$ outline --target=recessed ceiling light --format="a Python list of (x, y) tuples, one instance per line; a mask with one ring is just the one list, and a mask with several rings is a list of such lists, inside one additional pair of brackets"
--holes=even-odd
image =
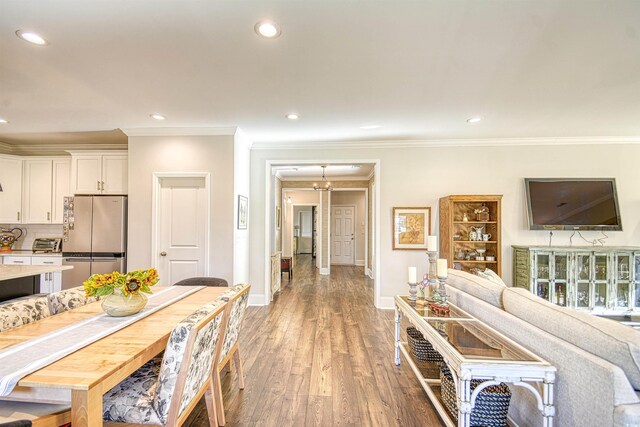
[(49, 45), (48, 41), (39, 35), (33, 32), (21, 30), (17, 30), (16, 35), (20, 38), (28, 42), (38, 45)]
[(468, 123), (477, 123), (481, 121), (482, 119), (483, 118), (479, 116), (475, 116), (468, 119), (467, 120)]
[(373, 124), (368, 124), (360, 126), (360, 129), (367, 130), (377, 129), (381, 127), (381, 125)]
[(291, 120), (295, 120), (299, 119), (299, 115), (295, 113), (289, 113), (291, 114), (287, 114), (286, 117), (287, 118)]
[(5, 124), (9, 123), (8, 120), (7, 120), (0, 118), (0, 124)]
[(268, 20), (263, 20), (256, 23), (254, 28), (257, 34), (263, 37), (268, 38), (275, 38), (281, 35), (281, 29), (275, 22)]
[(150, 114), (150, 117), (156, 120), (157, 120), (161, 121), (166, 119), (167, 118), (163, 115), (158, 113), (152, 113), (154, 114)]

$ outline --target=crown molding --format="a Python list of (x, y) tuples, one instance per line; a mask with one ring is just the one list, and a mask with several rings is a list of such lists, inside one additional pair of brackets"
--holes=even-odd
[[(365, 182), (371, 179), (364, 176), (328, 176), (326, 177), (329, 182), (344, 181), (358, 181)], [(295, 177), (293, 176), (289, 177), (285, 177), (279, 176), (280, 180), (284, 182), (321, 182), (321, 177)]]
[(120, 130), (129, 137), (154, 136), (233, 136), (238, 132), (239, 128), (235, 127), (149, 127), (147, 128), (121, 128)]
[(74, 151), (94, 152), (99, 151), (109, 151), (118, 150), (127, 151), (127, 144), (108, 144), (74, 143), (64, 143), (22, 144), (11, 144), (0, 142), (0, 152), (13, 155), (22, 156), (50, 156), (69, 155), (69, 152)]
[(527, 138), (493, 138), (471, 139), (446, 139), (424, 140), (392, 140), (370, 141), (335, 141), (297, 142), (293, 141), (285, 142), (254, 142), (252, 148), (256, 150), (290, 149), (365, 149), (388, 148), (450, 147), (495, 146), (527, 146), (550, 145), (592, 145), (615, 144), (640, 144), (640, 137), (630, 137), (549, 137)]

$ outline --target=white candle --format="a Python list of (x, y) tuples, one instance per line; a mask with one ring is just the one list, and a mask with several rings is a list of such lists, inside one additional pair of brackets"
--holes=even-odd
[(438, 237), (436, 236), (428, 236), (427, 239), (427, 250), (430, 252), (437, 252), (438, 250)]
[(409, 283), (417, 283), (417, 268), (415, 267), (409, 267), (408, 269)]
[(437, 276), (440, 277), (447, 277), (447, 271), (448, 267), (446, 259), (438, 259), (437, 262)]

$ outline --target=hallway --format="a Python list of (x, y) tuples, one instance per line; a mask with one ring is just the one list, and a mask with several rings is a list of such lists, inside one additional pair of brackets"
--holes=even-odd
[[(320, 276), (313, 267), (311, 255), (302, 255), (295, 258), (293, 280), (283, 277), (281, 292), (269, 307), (249, 307), (240, 338), (241, 353), (246, 375), (246, 389), (238, 390), (235, 372), (222, 380), (228, 426), (440, 426), (441, 422), (407, 364), (397, 367), (393, 364), (393, 310), (376, 310), (373, 306), (373, 281), (364, 277), (362, 267), (332, 266), (331, 276)], [(185, 426), (207, 426), (204, 405), (200, 404)]]

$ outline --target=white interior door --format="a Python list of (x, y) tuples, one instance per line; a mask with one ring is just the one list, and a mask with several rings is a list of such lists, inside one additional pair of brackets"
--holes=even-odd
[(162, 285), (171, 285), (185, 278), (204, 276), (209, 272), (206, 263), (209, 208), (208, 207), (208, 191), (206, 177), (161, 177), (160, 182), (159, 201), (158, 205), (157, 264)]
[(312, 254), (312, 235), (313, 231), (312, 216), (312, 210), (306, 211), (299, 211), (299, 217), (300, 231), (298, 253), (305, 254)]
[(351, 265), (355, 264), (355, 237), (354, 232), (355, 210), (355, 206), (333, 206), (331, 210), (331, 264), (347, 264)]

